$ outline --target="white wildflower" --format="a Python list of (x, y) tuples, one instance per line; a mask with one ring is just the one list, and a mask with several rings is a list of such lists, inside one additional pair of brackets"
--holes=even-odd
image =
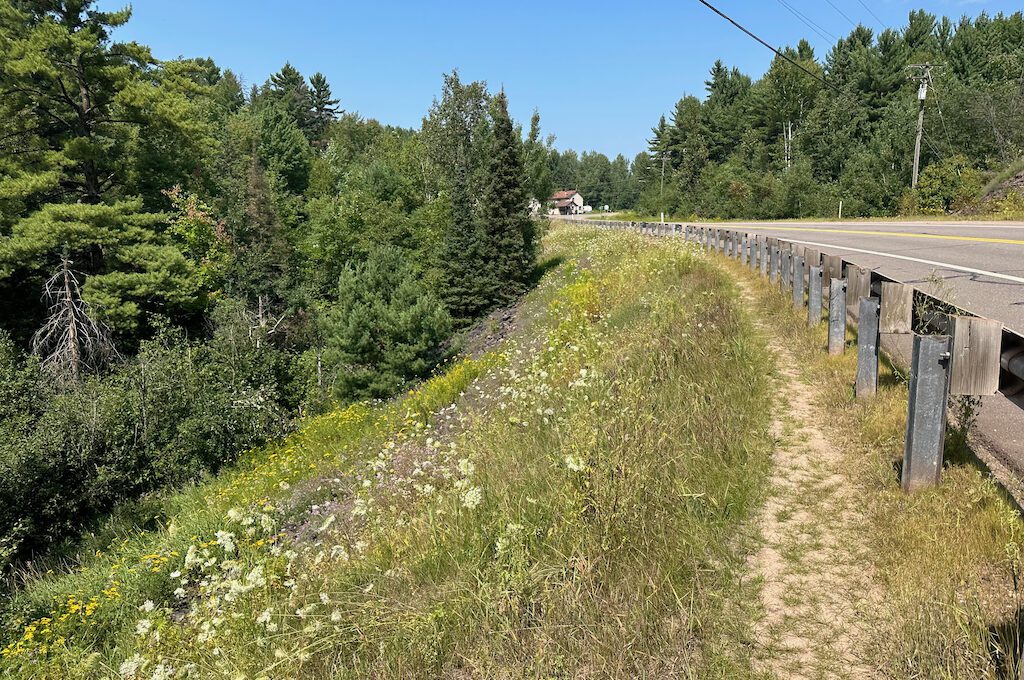
[(223, 547), (226, 553), (233, 553), (236, 548), (234, 541), (235, 537), (233, 533), (221, 530), (216, 532), (216, 542)]
[(142, 619), (137, 622), (136, 629), (136, 634), (142, 636), (148, 635), (152, 628), (152, 621), (148, 619)]
[(473, 509), (479, 506), (483, 499), (483, 493), (481, 487), (471, 487), (463, 492), (462, 499), (462, 505), (469, 509)]
[(145, 612), (147, 613), (152, 612), (155, 608), (155, 603), (151, 600), (146, 600), (143, 604), (138, 607), (139, 611)]
[(122, 678), (132, 679), (137, 677), (138, 672), (148, 663), (146, 659), (137, 653), (122, 663), (119, 668), (119, 673)]
[(573, 455), (567, 455), (565, 458), (565, 463), (568, 469), (574, 472), (583, 472), (586, 468), (586, 464), (580, 457)]

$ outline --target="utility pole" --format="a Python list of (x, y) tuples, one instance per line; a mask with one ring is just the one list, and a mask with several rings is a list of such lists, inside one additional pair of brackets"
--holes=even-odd
[(916, 187), (918, 183), (921, 145), (923, 134), (925, 103), (928, 86), (931, 81), (932, 64), (926, 63), (910, 65), (906, 68), (912, 72), (909, 78), (918, 82), (918, 100), (919, 106), (915, 146), (911, 188)]

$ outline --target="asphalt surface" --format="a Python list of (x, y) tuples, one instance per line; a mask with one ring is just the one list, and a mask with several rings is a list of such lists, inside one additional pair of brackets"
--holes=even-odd
[(748, 231), (807, 245), (830, 254), (837, 254), (861, 266), (873, 269), (979, 315), (1002, 321), (1004, 326), (1024, 335), (1024, 223), (998, 222), (914, 222), (733, 222), (700, 225)]
[[(1006, 222), (804, 222), (739, 222), (698, 224), (704, 226), (738, 230), (775, 237), (806, 245), (828, 254), (841, 255), (847, 260), (918, 288), (975, 314), (1001, 321), (1006, 327), (1024, 335), (1024, 222)], [(1022, 506), (1024, 499), (1024, 396), (1008, 397), (997, 395), (983, 397), (975, 430), (974, 443), (980, 457)]]

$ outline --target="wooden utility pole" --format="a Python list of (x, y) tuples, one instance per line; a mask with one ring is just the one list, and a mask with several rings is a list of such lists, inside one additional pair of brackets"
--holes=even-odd
[(918, 81), (918, 98), (919, 106), (912, 176), (912, 189), (918, 185), (921, 144), (923, 136), (925, 102), (928, 86), (931, 80), (932, 64), (920, 64), (910, 65), (906, 68), (912, 71), (910, 79)]

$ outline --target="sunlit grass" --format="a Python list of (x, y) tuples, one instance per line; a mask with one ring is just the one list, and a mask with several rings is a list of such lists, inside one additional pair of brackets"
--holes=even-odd
[(805, 313), (793, 311), (790, 296), (733, 263), (736, 276), (748, 277), (767, 322), (797, 358), (797, 367), (825, 417), (821, 424), (844, 454), (847, 471), (866, 521), (867, 560), (885, 598), (870, 651), (871, 663), (887, 677), (948, 678), (1016, 677), (1018, 612), (1022, 604), (1018, 583), (1021, 568), (1020, 545), (1024, 522), (990, 476), (962, 451), (963, 437), (949, 436), (941, 487), (909, 495), (899, 489), (898, 466), (902, 460), (907, 404), (907, 387), (903, 373), (882, 362), (878, 395), (866, 400), (855, 400), (852, 387), (856, 364), (855, 346), (838, 358), (826, 355), (826, 324), (808, 330)]
[(495, 354), (455, 362), (425, 385), (391, 404), (362, 404), (312, 420), (283, 442), (252, 452), (241, 464), (196, 487), (155, 499), (136, 529), (95, 544), (72, 565), (46, 573), (23, 573), (3, 611), (1, 675), (14, 678), (181, 677), (274, 678), (643, 676), (752, 677), (748, 652), (757, 589), (742, 578), (750, 517), (761, 501), (769, 453), (769, 356), (745, 317), (735, 289), (725, 274), (685, 245), (577, 229), (557, 229), (546, 238), (546, 256), (560, 263), (523, 302), (524, 329)]

